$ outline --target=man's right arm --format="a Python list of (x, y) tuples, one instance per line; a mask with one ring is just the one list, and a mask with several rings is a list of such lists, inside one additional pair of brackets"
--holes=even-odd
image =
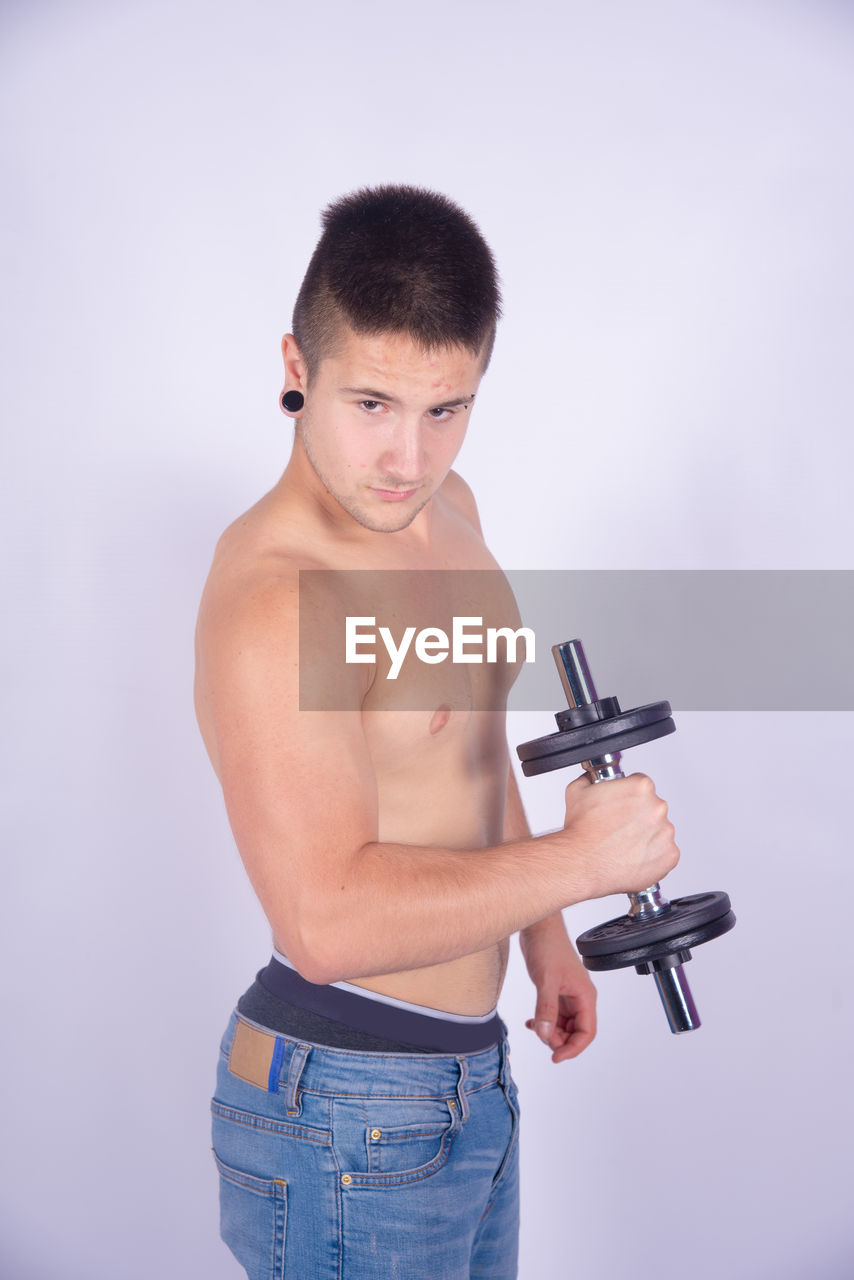
[(568, 905), (594, 897), (645, 888), (675, 866), (678, 856), (665, 806), (646, 777), (635, 775), (616, 786), (594, 786), (583, 776), (567, 787), (566, 826), (562, 831), (480, 849), (464, 850), (379, 842), (376, 781), (359, 711), (301, 711), (299, 707), (299, 611), (297, 570), (289, 570), (238, 599), (209, 591), (200, 614), (197, 689), (212, 739), (211, 745), (235, 839), (252, 883), (277, 938), (298, 970), (310, 981), (324, 983), (426, 967), (479, 951)]

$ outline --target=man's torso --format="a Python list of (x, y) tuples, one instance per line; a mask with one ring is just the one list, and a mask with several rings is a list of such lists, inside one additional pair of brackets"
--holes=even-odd
[[(424, 663), (410, 650), (395, 681), (387, 678), (389, 663), (383, 645), (376, 645), (377, 664), (358, 668), (362, 680), (361, 719), (377, 782), (378, 842), (463, 849), (482, 848), (502, 842), (508, 763), (503, 704), (518, 667), (504, 663)], [(205, 593), (221, 603), (267, 581), (285, 561), (306, 570), (341, 570), (348, 585), (365, 581), (378, 628), (386, 620), (398, 643), (405, 626), (446, 628), (453, 614), (482, 618), (484, 628), (520, 625), (511, 591), (466, 511), (459, 480), (452, 472), (433, 498), (430, 550), (395, 535), (378, 535), (375, 553), (332, 536), (277, 487), (226, 532), (219, 544)], [(349, 980), (358, 986), (416, 1004), (464, 1015), (483, 1015), (495, 1006), (507, 966), (507, 941), (482, 951), (427, 968)], [(197, 683), (197, 712), (201, 732), (213, 764), (218, 771), (213, 730), (202, 681)], [(201, 631), (201, 649), (217, 640)]]

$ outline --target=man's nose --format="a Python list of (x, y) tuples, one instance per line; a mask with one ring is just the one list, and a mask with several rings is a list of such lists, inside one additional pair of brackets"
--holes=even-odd
[(424, 477), (425, 459), (421, 426), (419, 422), (402, 422), (396, 424), (392, 437), (380, 458), (380, 465), (392, 474), (406, 481), (417, 481)]

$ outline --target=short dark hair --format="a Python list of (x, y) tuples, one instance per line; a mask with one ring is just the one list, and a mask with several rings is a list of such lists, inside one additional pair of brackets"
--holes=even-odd
[(310, 371), (334, 348), (343, 321), (359, 334), (407, 334), (426, 349), (457, 345), (484, 356), (484, 369), (491, 354), (501, 302), (497, 272), (492, 253), (471, 217), (444, 195), (412, 186), (386, 185), (374, 188), (364, 188), (334, 201), (322, 214), (323, 231), (297, 297), (293, 317), (293, 334)]

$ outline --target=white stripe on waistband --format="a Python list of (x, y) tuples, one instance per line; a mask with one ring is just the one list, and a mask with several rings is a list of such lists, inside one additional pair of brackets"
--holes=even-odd
[[(377, 1002), (444, 1021), (472, 1025), (486, 1023), (496, 1016), (497, 1006), (490, 1012), (481, 1016), (461, 1015), (404, 1001), (364, 988), (346, 982), (340, 981), (328, 985)], [(295, 967), (287, 957), (274, 948), (273, 955), (278, 962), (295, 971)]]

